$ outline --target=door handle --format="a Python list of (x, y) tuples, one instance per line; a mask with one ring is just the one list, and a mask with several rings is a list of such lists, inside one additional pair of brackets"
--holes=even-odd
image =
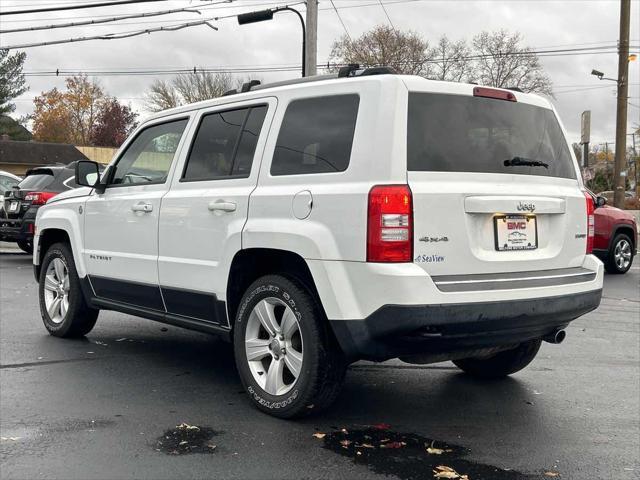
[(134, 212), (141, 212), (148, 213), (153, 211), (153, 205), (150, 203), (140, 202), (131, 206), (131, 210)]
[(230, 202), (219, 200), (214, 202), (213, 201), (208, 204), (208, 209), (211, 211), (234, 212), (237, 206), (235, 202)]

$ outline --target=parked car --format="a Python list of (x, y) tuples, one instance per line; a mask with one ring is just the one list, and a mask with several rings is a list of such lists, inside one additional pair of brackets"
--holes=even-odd
[(32, 253), (35, 218), (37, 210), (51, 198), (60, 193), (78, 187), (75, 183), (75, 162), (68, 165), (59, 164), (34, 168), (27, 171), (24, 178), (17, 185), (5, 192), (3, 200), (4, 215), (0, 220), (0, 238), (5, 241), (17, 243), (20, 249), (28, 253)]
[[(18, 176), (6, 171), (0, 170), (0, 219), (5, 218), (4, 203), (4, 195), (6, 191), (11, 190), (13, 186), (17, 185), (22, 178)], [(0, 235), (0, 241), (4, 240)]]
[(637, 251), (638, 233), (636, 218), (628, 212), (606, 204), (608, 200), (604, 197), (592, 194), (597, 206), (595, 213), (595, 223), (594, 254), (603, 261), (606, 271), (613, 274), (624, 274), (630, 269)]
[(535, 358), (542, 341), (561, 343), (568, 323), (600, 305), (604, 265), (592, 255), (594, 202), (584, 191), (577, 164), (551, 103), (537, 95), (391, 74), (387, 69), (345, 70), (336, 75), (261, 86), (253, 82), (221, 98), (161, 112), (137, 127), (99, 181), (97, 164), (83, 160), (76, 165), (77, 183), (88, 186), (53, 197), (37, 214), (34, 259), (43, 322), (49, 333), (59, 337), (82, 336), (92, 331), (101, 309), (119, 311), (182, 327), (218, 334), (233, 342), (237, 368), (245, 390), (256, 407), (277, 417), (295, 417), (327, 408), (337, 396), (348, 364), (360, 359), (379, 361), (395, 358), (418, 364), (451, 360), (466, 373), (482, 378), (502, 377), (521, 370)]

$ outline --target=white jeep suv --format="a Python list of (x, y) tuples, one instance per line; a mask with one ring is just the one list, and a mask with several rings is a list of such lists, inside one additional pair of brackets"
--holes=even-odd
[(535, 357), (542, 340), (559, 343), (569, 322), (599, 306), (603, 279), (603, 264), (592, 255), (594, 201), (583, 189), (578, 166), (552, 105), (538, 95), (396, 75), (383, 69), (357, 70), (345, 68), (337, 75), (264, 85), (252, 82), (220, 98), (161, 112), (141, 125), (124, 144), (100, 179), (96, 163), (79, 161), (75, 176), (86, 187), (57, 195), (38, 211), (34, 258), (42, 318), (50, 334), (61, 337), (84, 336), (94, 327), (100, 309), (114, 310), (186, 328), (222, 335), (233, 343), (237, 367), (247, 392), (258, 408), (279, 417), (298, 416), (327, 407), (337, 396), (348, 364), (360, 359), (381, 361), (395, 357), (414, 364), (451, 360), (465, 372), (481, 377), (503, 377), (524, 368)]

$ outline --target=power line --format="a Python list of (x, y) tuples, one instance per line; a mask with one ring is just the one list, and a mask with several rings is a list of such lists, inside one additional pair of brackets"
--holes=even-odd
[[(76, 22), (61, 24), (56, 24), (40, 26), (21, 28), (4, 30), (0, 30), (0, 33), (12, 33), (41, 30), (50, 30), (55, 29), (81, 26), (86, 25), (92, 25), (119, 21), (128, 19), (158, 16), (181, 12), (186, 12), (202, 14), (202, 13), (193, 7), (181, 8), (161, 11), (149, 12), (118, 16), (105, 19), (97, 19), (80, 22)], [(215, 5), (234, 2), (232, 0), (220, 0), (222, 1), (206, 4), (205, 6)]]
[(87, 37), (79, 37), (68, 39), (28, 44), (17, 45), (9, 47), (1, 47), (8, 49), (21, 49), (41, 46), (45, 46), (68, 43), (74, 43), (93, 40), (110, 40), (126, 38), (163, 31), (175, 31), (194, 26), (206, 25), (215, 30), (219, 29), (210, 23), (209, 22), (215, 19), (206, 19), (197, 21), (170, 26), (163, 26), (150, 29), (135, 31), (116, 33)]
[(16, 10), (0, 12), (0, 16), (16, 15), (23, 14), (40, 13), (57, 11), (70, 10), (84, 9), (113, 6), (118, 5), (144, 3), (166, 1), (168, 0), (120, 0), (116, 1), (76, 5), (40, 8), (21, 10)]
[(346, 26), (339, 13), (334, 2), (334, 0), (330, 0), (332, 6), (348, 38), (351, 40), (351, 37)]
[(396, 30), (394, 25), (390, 18), (390, 17), (382, 1), (383, 0), (379, 0), (379, 3), (391, 27), (394, 31)]

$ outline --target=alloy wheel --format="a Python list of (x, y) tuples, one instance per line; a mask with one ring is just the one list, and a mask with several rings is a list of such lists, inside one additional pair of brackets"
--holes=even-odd
[(283, 395), (291, 390), (299, 377), (302, 370), (304, 354), (303, 343), (298, 319), (291, 308), (283, 301), (273, 296), (262, 300), (254, 307), (249, 316), (245, 334), (245, 351), (249, 367), (254, 379), (261, 388), (270, 395)]
[(45, 306), (50, 319), (53, 323), (58, 324), (63, 321), (69, 308), (69, 293), (70, 287), (69, 270), (65, 260), (57, 256), (49, 264), (47, 268), (44, 283), (44, 296)]
[(632, 257), (631, 246), (629, 242), (625, 239), (621, 239), (616, 245), (614, 251), (614, 260), (618, 270), (622, 271), (626, 270), (629, 266)]

